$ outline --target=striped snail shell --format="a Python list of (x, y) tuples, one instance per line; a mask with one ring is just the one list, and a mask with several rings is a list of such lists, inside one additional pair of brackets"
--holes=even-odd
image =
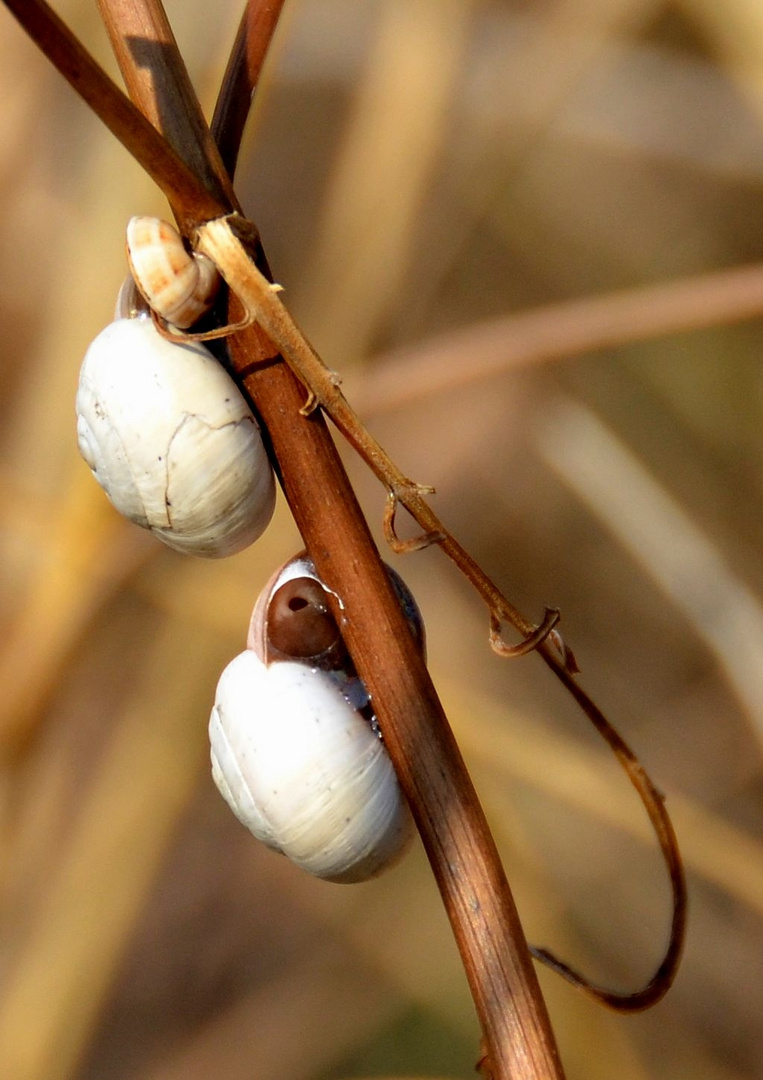
[(187, 250), (181, 237), (172, 224), (155, 217), (137, 216), (130, 219), (127, 227), (126, 244), (128, 262), (136, 285), (150, 307), (167, 322), (181, 329), (188, 329), (211, 308), (220, 285), (220, 276), (212, 261), (202, 254)]
[(275, 480), (257, 423), (244, 397), (223, 367), (202, 344), (170, 341), (161, 336), (149, 316), (112, 321), (93, 341), (82, 364), (76, 398), (78, 445), (82, 456), (117, 510), (179, 551), (210, 557), (233, 555), (257, 539), (270, 521), (275, 503)]
[[(413, 833), (412, 820), (374, 717), (369, 696), (353, 666), (327, 601), (327, 592), (308, 557), (302, 554), (286, 563), (272, 578), (257, 601), (250, 625), (247, 649), (229, 664), (220, 678), (209, 725), (213, 779), (235, 815), (258, 838), (312, 874), (329, 881), (347, 883), (367, 880), (394, 863), (405, 849)], [(420, 627), (422, 619), (409, 592), (395, 574), (396, 589), (402, 589)], [(417, 637), (423, 649), (423, 632)]]

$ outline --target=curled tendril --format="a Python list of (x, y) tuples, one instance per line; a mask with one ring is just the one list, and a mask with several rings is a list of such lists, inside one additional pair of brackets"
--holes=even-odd
[[(389, 490), (383, 518), (383, 530), (386, 542), (393, 551), (398, 554), (405, 554), (421, 550), (433, 544), (440, 544), (445, 538), (445, 533), (439, 530), (430, 531), (409, 539), (403, 540), (398, 537), (395, 526), (395, 518), (400, 499), (394, 491)], [(434, 493), (434, 488), (417, 485), (420, 494), (429, 494)]]
[(490, 646), (500, 656), (506, 658), (514, 658), (526, 655), (530, 652), (535, 650), (545, 641), (549, 638), (560, 618), (560, 610), (553, 608), (546, 608), (542, 622), (520, 642), (513, 645), (506, 644), (501, 635), (501, 619), (492, 611), (490, 617)]
[[(235, 283), (240, 302), (258, 321), (308, 391), (310, 402), (316, 401), (389, 492), (383, 521), (385, 535), (393, 550), (409, 553), (437, 543), (468, 579), (488, 605), (491, 615), (491, 642), (499, 655), (523, 655), (535, 649), (570, 693), (614, 753), (638, 793), (649, 816), (670, 876), (673, 898), (673, 917), (669, 946), (655, 976), (645, 988), (632, 994), (621, 994), (598, 987), (544, 950), (536, 950), (537, 956), (564, 977), (609, 1007), (629, 1011), (645, 1008), (663, 997), (677, 972), (686, 926), (686, 884), (676, 839), (662, 797), (628, 746), (575, 678), (579, 666), (556, 628), (559, 613), (549, 608), (540, 627), (533, 627), (498, 589), (444, 525), (423, 496), (432, 491), (407, 478), (362, 423), (338, 387), (335, 375), (325, 366), (281, 304), (279, 299), (247, 255), (247, 222), (235, 216), (211, 221), (197, 231), (198, 247), (214, 260), (229, 284)], [(402, 504), (424, 532), (407, 542), (396, 537), (394, 521), (398, 504)], [(525, 639), (517, 645), (508, 647), (500, 635), (501, 623), (510, 623)]]

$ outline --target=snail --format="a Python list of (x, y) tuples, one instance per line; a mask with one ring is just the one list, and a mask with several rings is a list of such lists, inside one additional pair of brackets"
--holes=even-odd
[[(303, 554), (289, 561), (271, 578), (254, 607), (245, 651), (231, 661), (220, 677), (209, 724), (213, 781), (237, 818), (260, 840), (318, 878), (343, 883), (366, 881), (394, 863), (403, 853), (413, 833), (412, 819), (375, 720), (368, 692), (355, 670), (327, 601), (327, 591), (317, 575), (311, 560)], [(398, 576), (387, 568), (420, 648), (424, 649), (423, 621), (413, 598)]]
[(139, 216), (131, 218), (127, 226), (126, 241), (127, 257), (131, 272), (138, 289), (150, 307), (167, 322), (181, 329), (188, 329), (211, 308), (220, 285), (220, 275), (211, 260), (202, 254), (187, 250), (180, 235), (171, 224), (158, 218)]
[(116, 509), (135, 523), (150, 529), (172, 549), (213, 558), (237, 553), (258, 538), (271, 519), (275, 500), (274, 477), (257, 423), (242, 394), (224, 368), (201, 343), (176, 343), (161, 336), (150, 317), (117, 318), (93, 340), (82, 363), (76, 399), (78, 444), (80, 452)]

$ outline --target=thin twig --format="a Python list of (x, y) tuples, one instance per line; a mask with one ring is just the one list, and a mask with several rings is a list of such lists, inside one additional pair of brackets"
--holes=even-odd
[[(407, 478), (361, 423), (339, 388), (337, 376), (325, 366), (280, 301), (279, 287), (271, 284), (252, 264), (244, 245), (249, 229), (248, 222), (235, 216), (206, 223), (197, 230), (198, 247), (213, 260), (250, 317), (262, 327), (305, 387), (299, 411), (309, 417), (320, 406), (389, 491), (393, 510), (396, 503), (402, 504), (423, 531), (423, 535), (442, 548), (484, 599), (490, 612), (492, 646), (500, 653), (507, 650), (498, 633), (501, 621), (509, 622), (536, 650), (569, 691), (613, 751), (639, 795), (652, 822), (669, 875), (673, 897), (671, 932), (667, 950), (653, 977), (642, 990), (623, 995), (589, 983), (584, 977), (543, 949), (533, 953), (578, 987), (585, 990), (604, 1004), (626, 1012), (647, 1008), (665, 995), (677, 972), (686, 928), (687, 896), (685, 878), (674, 831), (662, 797), (634, 754), (594, 702), (573, 678), (577, 670), (574, 658), (559, 639), (550, 637), (555, 621), (547, 611), (542, 634), (506, 598), (435, 514), (423, 495), (432, 491)], [(393, 534), (390, 514), (387, 529)]]
[(688, 511), (633, 451), (593, 412), (574, 400), (558, 395), (545, 401), (542, 418), (534, 428), (534, 441), (538, 454), (588, 507), (644, 571), (657, 584), (699, 638), (714, 655), (729, 686), (749, 719), (763, 749), (763, 671), (759, 662), (763, 651), (763, 603)]
[[(188, 166), (220, 200), (234, 209), (239, 207), (231, 182), (205, 120), (168, 20), (160, 3), (136, 3), (132, 0), (98, 0), (98, 5), (131, 100), (139, 105), (146, 117)], [(186, 234), (193, 223), (188, 218), (185, 199), (169, 201), (181, 230)], [(143, 109), (141, 103), (151, 102), (151, 110)]]
[(183, 205), (188, 222), (195, 224), (231, 210), (233, 206), (204, 185), (196, 174), (167, 143), (95, 61), (60, 19), (43, 0), (2, 0), (5, 5), (36, 44), (95, 113), (145, 170), (163, 192), (171, 205)]
[(242, 137), (262, 68), (284, 4), (284, 0), (248, 0), (242, 16), (218, 97), (210, 127), (212, 136), (219, 149), (222, 161), (229, 175), (234, 176)]

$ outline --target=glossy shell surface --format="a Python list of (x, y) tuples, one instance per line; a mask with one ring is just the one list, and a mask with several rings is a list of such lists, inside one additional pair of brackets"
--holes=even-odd
[[(285, 583), (301, 578), (312, 578), (326, 588), (318, 576), (313, 562), (306, 552), (301, 552), (284, 563), (271, 577), (261, 592), (254, 607), (250, 621), (247, 638), (247, 648), (252, 649), (262, 656), (267, 658), (270, 650), (267, 633), (267, 618), (274, 595)], [(422, 653), (426, 658), (426, 632), (423, 616), (413, 595), (404, 580), (391, 566), (384, 564), (394, 591), (397, 596), (410, 627), (414, 640)], [(367, 694), (364, 687), (363, 691), (367, 701)], [(342, 679), (342, 672), (337, 675)]]
[(365, 880), (380, 872), (401, 854), (412, 834), (412, 821), (383, 742), (328, 675), (303, 663), (282, 661), (267, 665), (249, 649), (230, 662), (220, 679), (209, 725), (213, 778), (237, 818), (270, 847), (283, 853), (308, 872), (330, 881), (350, 883)]
[(176, 344), (161, 337), (149, 317), (114, 321), (93, 341), (82, 364), (76, 400), (79, 450), (115, 507), (129, 519), (152, 531), (169, 546), (185, 552), (212, 557), (230, 555), (248, 546), (261, 534), (272, 516), (275, 498), (273, 474), (255, 418), (233, 380), (201, 343)]

